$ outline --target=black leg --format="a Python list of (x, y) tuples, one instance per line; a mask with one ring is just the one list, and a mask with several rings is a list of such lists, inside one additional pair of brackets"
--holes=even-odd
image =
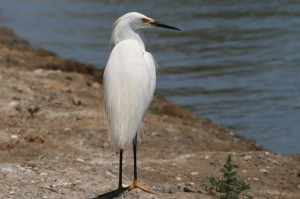
[(133, 141), (133, 146), (134, 160), (134, 181), (137, 181), (137, 133)]
[(118, 190), (119, 190), (123, 189), (122, 184), (122, 163), (123, 149), (120, 149), (120, 153), (119, 168), (119, 181)]
[(133, 145), (134, 161), (134, 179), (133, 183), (129, 188), (128, 186), (129, 190), (130, 190), (134, 188), (138, 188), (146, 192), (153, 194), (155, 194), (155, 193), (144, 188), (139, 185), (137, 181), (137, 133), (133, 141)]

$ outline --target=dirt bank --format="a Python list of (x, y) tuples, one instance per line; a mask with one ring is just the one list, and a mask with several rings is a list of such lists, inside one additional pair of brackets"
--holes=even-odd
[[(107, 137), (103, 115), (102, 98), (102, 71), (95, 69), (90, 65), (63, 59), (50, 52), (40, 49), (31, 49), (28, 43), (17, 38), (10, 30), (4, 28), (0, 30), (0, 182), (0, 198), (91, 198), (111, 191), (116, 188), (118, 180), (118, 156), (110, 147)], [(207, 177), (221, 175), (219, 171), (225, 160), (228, 152), (232, 152), (234, 164), (240, 178), (250, 183), (251, 189), (244, 194), (258, 198), (300, 198), (300, 156), (285, 156), (265, 150), (252, 141), (236, 135), (235, 133), (208, 120), (199, 118), (193, 114), (168, 102), (157, 95), (145, 119), (142, 138), (138, 151), (138, 173), (141, 184), (158, 193), (154, 196), (137, 190), (125, 192), (118, 198), (209, 198), (203, 187), (203, 183)], [(129, 185), (132, 181), (132, 149), (127, 149), (124, 154), (124, 183)]]

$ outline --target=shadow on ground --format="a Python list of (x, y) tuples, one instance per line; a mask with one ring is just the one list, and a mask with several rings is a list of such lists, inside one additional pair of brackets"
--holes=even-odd
[(92, 198), (89, 199), (111, 199), (115, 198), (119, 196), (127, 190), (128, 190), (129, 187), (124, 187), (126, 188), (118, 189), (105, 193)]

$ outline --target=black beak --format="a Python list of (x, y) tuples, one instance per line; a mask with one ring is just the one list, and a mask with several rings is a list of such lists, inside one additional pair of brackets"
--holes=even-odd
[(175, 27), (164, 24), (160, 22), (154, 21), (155, 22), (150, 22), (151, 25), (158, 27), (170, 29), (174, 30), (181, 31), (181, 30)]

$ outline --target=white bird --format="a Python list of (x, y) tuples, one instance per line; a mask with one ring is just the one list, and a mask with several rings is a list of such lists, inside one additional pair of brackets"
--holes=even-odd
[[(111, 53), (106, 66), (103, 79), (104, 89), (104, 101), (105, 113), (108, 129), (109, 138), (113, 146), (120, 150), (119, 177), (118, 191), (135, 188), (139, 188), (147, 192), (151, 192), (141, 187), (137, 182), (137, 173), (136, 154), (137, 144), (139, 137), (139, 131), (144, 117), (153, 97), (156, 83), (156, 63), (151, 54), (145, 50), (145, 46), (142, 38), (138, 31), (139, 29), (155, 27), (161, 27), (176, 30), (180, 29), (155, 21), (155, 20), (137, 12), (131, 12), (122, 16), (114, 23), (112, 33), (111, 40), (115, 45)], [(122, 188), (122, 163), (123, 149), (132, 144), (133, 144), (134, 160), (134, 179), (133, 183), (130, 187)]]

